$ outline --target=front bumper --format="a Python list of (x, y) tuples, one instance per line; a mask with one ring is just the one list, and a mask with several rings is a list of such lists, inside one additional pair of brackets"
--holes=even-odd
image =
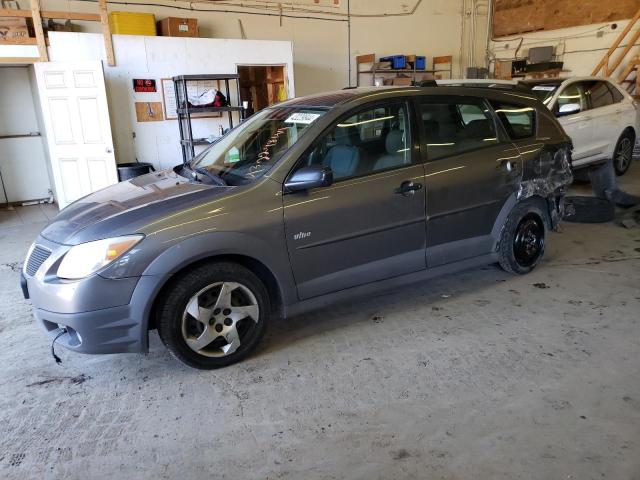
[(130, 305), (122, 306), (93, 311), (72, 314), (68, 313), (63, 314), (51, 312), (34, 307), (34, 314), (37, 321), (47, 332), (52, 341), (65, 327), (66, 332), (58, 338), (57, 343), (69, 349), (80, 353), (101, 354), (114, 353), (137, 352), (146, 350), (143, 346), (143, 338), (147, 335), (142, 335), (140, 319), (132, 318)]
[(65, 250), (64, 246), (56, 245), (40, 237), (37, 241), (38, 245), (43, 245), (52, 252), (50, 256), (41, 266), (33, 276), (22, 274), (21, 285), (26, 298), (31, 299), (36, 319), (52, 339), (66, 328), (66, 333), (62, 334), (56, 342), (76, 352), (101, 354), (110, 353), (145, 352), (148, 348), (148, 320), (155, 295), (162, 279), (156, 276), (146, 276), (117, 279), (109, 279), (96, 274), (78, 281), (62, 281), (54, 275), (58, 263)]

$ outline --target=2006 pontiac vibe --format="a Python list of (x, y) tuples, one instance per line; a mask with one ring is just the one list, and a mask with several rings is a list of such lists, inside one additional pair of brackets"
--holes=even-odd
[(171, 354), (190, 366), (207, 369), (229, 365), (250, 354), (274, 316), (286, 317), (333, 300), (496, 261), (507, 271), (525, 275), (542, 259), (548, 230), (555, 229), (562, 214), (565, 187), (570, 183), (571, 142), (548, 109), (531, 94), (472, 88), (412, 87), (347, 90), (291, 100), (259, 112), (204, 151), (188, 164), (123, 182), (90, 195), (65, 208), (38, 236), (25, 261), (22, 281), (25, 295), (31, 298), (38, 323), (69, 350), (93, 354), (147, 351), (149, 330), (156, 329)]

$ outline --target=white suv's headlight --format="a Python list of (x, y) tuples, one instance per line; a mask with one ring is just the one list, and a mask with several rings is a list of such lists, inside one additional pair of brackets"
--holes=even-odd
[(88, 276), (113, 262), (127, 252), (140, 241), (145, 237), (142, 235), (128, 235), (84, 243), (72, 247), (65, 255), (57, 271), (57, 277), (65, 279), (80, 279)]

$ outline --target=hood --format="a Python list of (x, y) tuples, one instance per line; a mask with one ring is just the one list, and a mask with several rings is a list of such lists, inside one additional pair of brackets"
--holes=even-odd
[(98, 239), (136, 233), (141, 233), (140, 228), (156, 218), (224, 194), (235, 187), (221, 187), (192, 182), (169, 169), (141, 176), (106, 188), (80, 199), (61, 211), (41, 233), (43, 237), (57, 243), (72, 245)]

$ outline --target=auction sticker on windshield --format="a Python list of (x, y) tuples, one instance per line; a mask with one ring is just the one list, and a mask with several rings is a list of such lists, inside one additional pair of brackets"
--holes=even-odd
[(296, 112), (289, 116), (285, 121), (285, 123), (305, 124), (307, 125), (312, 123), (319, 118), (321, 114), (314, 113)]

